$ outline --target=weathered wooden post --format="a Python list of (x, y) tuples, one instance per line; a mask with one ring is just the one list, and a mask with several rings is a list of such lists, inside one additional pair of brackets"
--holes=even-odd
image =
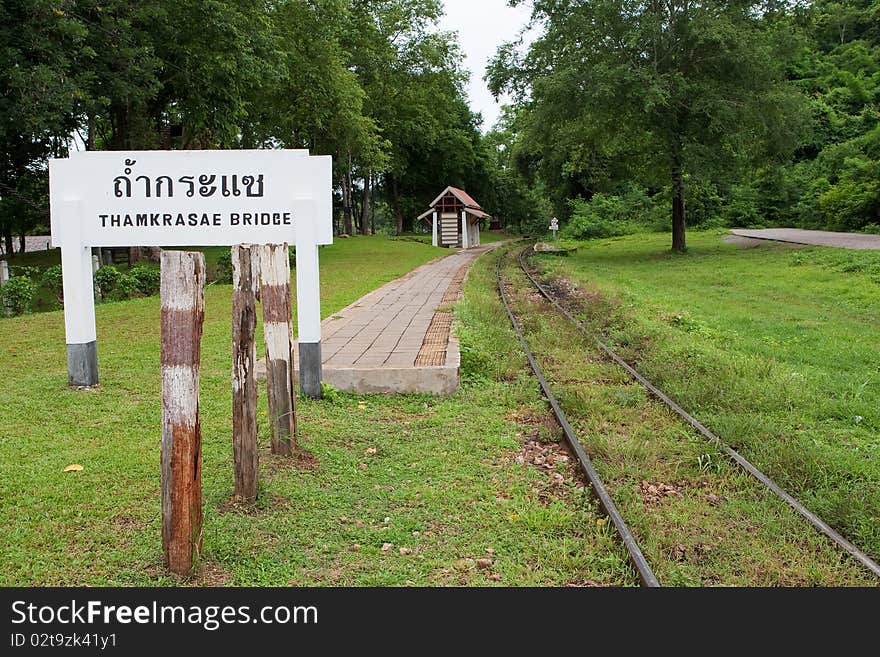
[(166, 565), (170, 571), (180, 575), (189, 575), (201, 551), (202, 534), (201, 453), (201, 437), (199, 413), (199, 387), (200, 347), (204, 314), (205, 263), (202, 253), (163, 250), (161, 258), (161, 350), (162, 396), (161, 491), (163, 549)]
[(260, 246), (261, 298), (266, 348), (268, 400), (272, 427), (272, 453), (282, 455), (292, 455), (292, 443), (296, 435), (294, 353), (291, 320), (290, 266), (287, 245), (269, 244)]
[(255, 333), (256, 321), (256, 289), (259, 283), (258, 269), (254, 266), (253, 261), (260, 261), (257, 249), (246, 245), (232, 246), (232, 264), (234, 292), (232, 337), (233, 343), (233, 369), (232, 376), (233, 398), (233, 445), (234, 467), (234, 495), (249, 502), (256, 499), (258, 490), (257, 387), (254, 368), (256, 364)]
[(9, 273), (8, 264), (6, 260), (0, 260), (0, 286), (3, 286), (9, 279)]

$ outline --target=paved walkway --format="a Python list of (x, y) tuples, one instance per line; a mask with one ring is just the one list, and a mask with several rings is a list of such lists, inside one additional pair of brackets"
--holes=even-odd
[(784, 228), (776, 229), (735, 229), (730, 231), (734, 235), (754, 239), (777, 241), (807, 245), (824, 246), (865, 250), (880, 250), (880, 235), (875, 235), (856, 233), (846, 233), (825, 231)]
[[(460, 355), (458, 341), (451, 332), (452, 318), (451, 306), (458, 298), (467, 271), (476, 258), (499, 245), (493, 243), (436, 259), (377, 289), (322, 322), (322, 339), (323, 381), (341, 390), (365, 394), (423, 393), (452, 394), (459, 386)], [(265, 378), (265, 368), (261, 361), (256, 372), (259, 378)]]

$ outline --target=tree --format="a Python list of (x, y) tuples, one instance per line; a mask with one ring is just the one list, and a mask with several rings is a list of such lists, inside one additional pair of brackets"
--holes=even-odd
[(544, 32), (523, 57), (512, 47), (501, 48), (490, 69), (490, 84), (496, 94), (506, 90), (516, 91), (531, 114), (532, 135), (553, 133), (553, 140), (570, 144), (560, 152), (566, 158), (554, 165), (559, 173), (576, 172), (585, 191), (610, 176), (635, 178), (655, 187), (667, 180), (671, 187), (672, 250), (685, 252), (686, 184), (711, 172), (728, 171), (749, 157), (785, 154), (793, 149), (802, 123), (801, 98), (785, 79), (784, 65), (791, 49), (777, 3), (680, 0), (534, 0), (533, 20), (544, 26)]
[[(382, 164), (356, 156), (351, 158), (348, 179), (343, 185), (344, 206), (352, 206), (359, 191), (361, 199), (361, 227), (364, 231), (371, 201), (379, 194), (390, 204), (397, 233), (412, 229), (412, 217), (417, 216), (444, 185), (451, 184), (471, 188), (476, 194), (485, 183), (485, 165), (478, 126), (480, 119), (469, 110), (464, 93), (465, 74), (460, 67), (461, 56), (454, 35), (432, 31), (441, 13), (441, 3), (436, 0), (352, 0), (343, 46), (350, 53), (352, 66), (365, 92), (364, 110), (381, 132), (387, 157)], [(360, 178), (364, 183), (357, 187), (354, 178)]]
[(82, 29), (52, 2), (45, 0), (11, 0), (0, 5), (0, 150), (0, 230), (7, 253), (13, 252), (13, 234), (25, 235), (36, 223), (47, 223), (46, 191), (40, 192), (41, 171), (45, 169), (47, 158), (66, 153), (67, 137), (77, 124), (76, 103), (80, 93), (80, 75), (76, 54), (80, 49), (85, 35)]

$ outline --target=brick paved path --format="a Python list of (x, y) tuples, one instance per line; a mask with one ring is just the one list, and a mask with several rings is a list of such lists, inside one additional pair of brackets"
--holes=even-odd
[(422, 348), (436, 311), (441, 307), (450, 284), (480, 255), (496, 245), (490, 245), (459, 252), (424, 265), (368, 294), (349, 307), (325, 320), (323, 324), (322, 349), (325, 368), (351, 367), (362, 368), (393, 368), (412, 367)]
[[(423, 393), (446, 395), (454, 393), (460, 384), (460, 355), (458, 341), (451, 332), (452, 318), (451, 307), (456, 301), (467, 270), (476, 258), (502, 243), (495, 243), (463, 251), (459, 251), (426, 264), (366, 295), (348, 307), (326, 318), (322, 323), (322, 381), (344, 391), (368, 394)], [(257, 364), (257, 378), (265, 380), (265, 362), (261, 359)]]

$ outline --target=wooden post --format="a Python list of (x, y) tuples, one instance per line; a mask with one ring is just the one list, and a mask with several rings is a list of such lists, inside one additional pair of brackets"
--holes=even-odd
[(256, 358), (255, 339), (256, 315), (256, 288), (259, 278), (254, 278), (254, 267), (251, 260), (258, 260), (258, 252), (250, 246), (232, 246), (232, 264), (234, 289), (232, 338), (233, 342), (233, 370), (232, 374), (233, 408), (234, 495), (249, 502), (256, 499), (258, 490), (257, 386), (254, 371)]
[(296, 436), (294, 365), (294, 347), (291, 322), (292, 316), (288, 246), (284, 245), (261, 245), (260, 250), (261, 296), (266, 348), (268, 402), (272, 426), (272, 453), (288, 456), (292, 454), (292, 443)]
[(161, 258), (161, 338), (162, 416), (161, 469), (163, 550), (167, 569), (179, 575), (189, 575), (201, 551), (202, 534), (201, 451), (201, 436), (199, 414), (199, 387), (200, 347), (204, 314), (205, 264), (203, 253), (163, 250)]

